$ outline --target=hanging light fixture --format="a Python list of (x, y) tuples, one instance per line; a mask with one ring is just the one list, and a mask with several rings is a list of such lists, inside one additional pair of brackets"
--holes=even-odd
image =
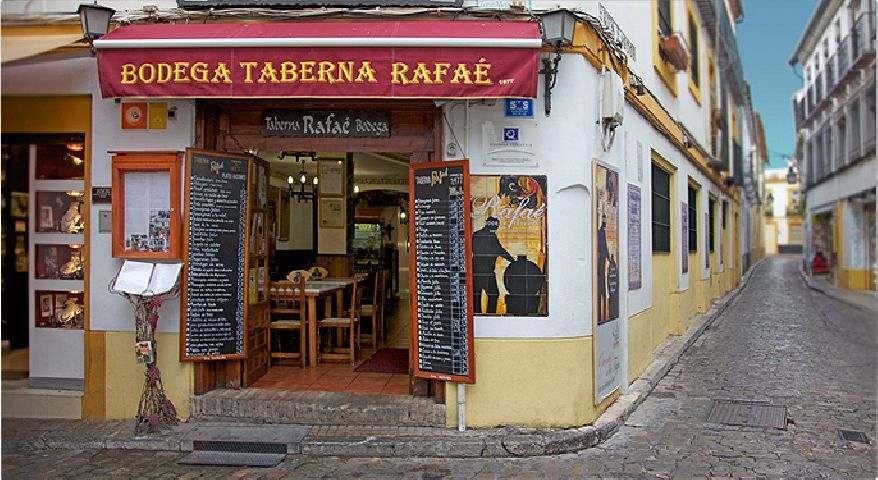
[(353, 187), (353, 192), (354, 194), (358, 194), (360, 190), (358, 185), (355, 184)]

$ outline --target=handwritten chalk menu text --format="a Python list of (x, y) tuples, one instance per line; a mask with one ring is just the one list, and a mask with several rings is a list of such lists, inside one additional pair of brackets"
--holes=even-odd
[(471, 247), (471, 230), (468, 161), (413, 164), (410, 168), (410, 192), (411, 210), (410, 237), (414, 239), (410, 264), (415, 266), (415, 275), (412, 281), (416, 294), (416, 301), (412, 308), (416, 326), (413, 333), (416, 338), (416, 376), (474, 384), (475, 376), (473, 359)]
[(245, 245), (248, 190), (249, 160), (244, 157), (190, 150), (187, 155), (186, 196), (188, 218), (186, 263), (187, 267), (185, 312), (184, 359), (241, 358), (244, 353), (245, 282)]

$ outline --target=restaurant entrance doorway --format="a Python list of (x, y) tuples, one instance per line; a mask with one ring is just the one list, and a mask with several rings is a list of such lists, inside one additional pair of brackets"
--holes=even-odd
[[(282, 102), (232, 101), (205, 102), (199, 105), (196, 127), (198, 146), (209, 150), (251, 153), (270, 163), (269, 193), (266, 207), (271, 211), (269, 277), (281, 289), (307, 275), (303, 315), (277, 294), (271, 322), (302, 322), (278, 324), (271, 328), (265, 345), (271, 366), (261, 378), (246, 378), (240, 359), (196, 363), (195, 394), (200, 394), (216, 388), (276, 388), (296, 390), (333, 390), (360, 393), (411, 394), (444, 398), (444, 385), (410, 376), (408, 264), (408, 164), (439, 160), (442, 142), (441, 111), (432, 101), (371, 101), (339, 102), (311, 100)], [(345, 328), (344, 321), (355, 308), (360, 312), (356, 328)], [(350, 331), (360, 331), (354, 351), (350, 354)]]

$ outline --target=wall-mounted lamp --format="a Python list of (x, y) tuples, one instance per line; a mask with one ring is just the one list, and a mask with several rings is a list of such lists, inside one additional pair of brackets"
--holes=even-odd
[(360, 191), (359, 186), (355, 184), (353, 187), (353, 192), (354, 194), (358, 194)]
[(554, 47), (555, 55), (553, 59), (547, 58), (542, 58), (542, 69), (538, 72), (544, 76), (544, 93), (545, 115), (549, 117), (551, 110), (551, 90), (554, 88), (561, 58), (561, 47), (572, 45), (576, 18), (574, 14), (567, 10), (562, 9), (545, 14), (540, 17), (544, 43), (548, 43)]
[(88, 41), (92, 48), (92, 52), (94, 55), (94, 48), (93, 41), (108, 33), (111, 19), (115, 12), (113, 8), (98, 5), (96, 0), (94, 4), (80, 4), (78, 8), (78, 13), (80, 18), (80, 22), (84, 38)]

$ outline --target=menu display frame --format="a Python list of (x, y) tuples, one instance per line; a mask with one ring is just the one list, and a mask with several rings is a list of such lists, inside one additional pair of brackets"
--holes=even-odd
[[(252, 159), (251, 155), (187, 148), (185, 152), (183, 193), (183, 227), (182, 256), (184, 264), (181, 275), (180, 312), (180, 334), (179, 357), (181, 362), (201, 362), (223, 360), (243, 360), (247, 358), (249, 353), (245, 334), (248, 330), (250, 302), (249, 297), (248, 275), (250, 263), (250, 254), (249, 241), (251, 225), (252, 195), (254, 194), (250, 179), (252, 172)], [(190, 185), (193, 157), (198, 154), (225, 159), (244, 160), (247, 164), (246, 172), (247, 176), (244, 180), (244, 187), (247, 191), (247, 199), (244, 214), (245, 218), (241, 242), (243, 250), (243, 264), (242, 269), (243, 275), (239, 277), (238, 294), (242, 301), (241, 351), (238, 353), (202, 355), (189, 355), (187, 349), (188, 316), (187, 311), (189, 296), (188, 285), (189, 267), (190, 199)]]
[[(181, 259), (181, 218), (180, 214), (181, 168), (181, 152), (113, 152), (112, 162), (112, 188), (115, 192), (111, 199), (112, 231), (112, 257), (125, 259), (176, 260)], [(127, 175), (139, 173), (168, 173), (168, 210), (163, 213), (163, 235), (167, 237), (168, 251), (155, 251), (126, 248), (126, 217), (125, 184)]]
[[(412, 244), (409, 250), (409, 263), (412, 274), (410, 275), (411, 307), (411, 338), (412, 352), (410, 362), (415, 377), (469, 384), (474, 384), (476, 380), (474, 346), (472, 257), (472, 210), (470, 188), (469, 158), (461, 160), (416, 163), (409, 165), (409, 237)], [(464, 235), (464, 252), (466, 288), (466, 316), (467, 374), (463, 375), (422, 370), (420, 366), (421, 352), (421, 343), (419, 339), (420, 325), (418, 298), (418, 278), (420, 274), (417, 261), (417, 243), (416, 228), (418, 217), (416, 213), (416, 172), (423, 170), (441, 170), (449, 168), (462, 168), (462, 183), (463, 195), (462, 200)]]

